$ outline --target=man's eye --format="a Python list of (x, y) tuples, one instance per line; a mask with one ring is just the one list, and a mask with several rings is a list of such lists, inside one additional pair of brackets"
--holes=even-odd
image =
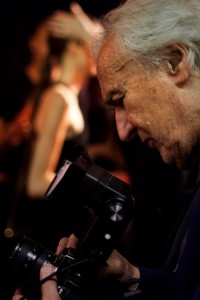
[(123, 106), (123, 103), (124, 97), (119, 97), (121, 98), (114, 99), (113, 101), (114, 107), (115, 105), (119, 106)]
[(105, 102), (107, 105), (115, 107), (116, 106), (124, 106), (123, 103), (124, 105), (124, 100), (125, 96), (123, 95), (119, 96), (121, 95), (117, 96), (115, 96), (111, 97), (106, 100), (105, 101)]

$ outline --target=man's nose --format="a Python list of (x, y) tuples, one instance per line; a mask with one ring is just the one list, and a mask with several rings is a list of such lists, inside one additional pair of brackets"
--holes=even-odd
[(137, 130), (133, 125), (128, 118), (127, 114), (125, 110), (121, 110), (117, 109), (115, 111), (115, 116), (117, 129), (119, 137), (122, 141), (128, 141), (132, 140), (135, 136), (137, 132)]

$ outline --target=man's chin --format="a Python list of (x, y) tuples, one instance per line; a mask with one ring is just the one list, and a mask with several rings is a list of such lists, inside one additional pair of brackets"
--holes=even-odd
[(179, 168), (179, 164), (178, 161), (174, 158), (175, 157), (169, 154), (169, 153), (165, 151), (161, 151), (160, 153), (162, 158), (164, 162), (165, 163), (169, 165), (176, 166), (178, 168)]
[(162, 156), (164, 162), (169, 165), (173, 166), (180, 170), (189, 170), (194, 166), (197, 164), (192, 161), (188, 159), (174, 158), (176, 157), (171, 156), (167, 155), (169, 156)]

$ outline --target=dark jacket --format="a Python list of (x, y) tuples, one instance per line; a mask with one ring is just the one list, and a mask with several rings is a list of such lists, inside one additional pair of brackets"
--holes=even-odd
[[(180, 231), (184, 232), (184, 237), (185, 241), (180, 255), (174, 266), (170, 266), (170, 263), (165, 267), (158, 270), (151, 270), (140, 267), (141, 277), (139, 287), (142, 291), (143, 299), (164, 300), (200, 300), (200, 184), (199, 184), (191, 204), (187, 211), (187, 215), (183, 220)], [(173, 247), (180, 252), (180, 244), (183, 243), (182, 238), (179, 242), (179, 248), (176, 244), (178, 243), (176, 238)]]

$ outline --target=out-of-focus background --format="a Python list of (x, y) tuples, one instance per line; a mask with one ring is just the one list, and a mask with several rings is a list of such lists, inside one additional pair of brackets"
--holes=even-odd
[[(21, 80), (22, 72), (24, 65), (27, 61), (27, 39), (39, 23), (46, 17), (50, 15), (53, 11), (61, 9), (68, 11), (71, 1), (67, 0), (49, 0), (51, 1), (43, 0), (44, 1), (34, 0), (29, 1), (23, 0), (18, 1), (12, 0), (5, 1), (1, 8), (0, 17), (0, 36), (1, 40), (0, 55), (0, 64), (1, 68), (0, 77), (0, 114), (4, 114), (7, 118), (11, 118), (15, 111), (21, 106), (21, 102), (19, 98), (16, 94), (20, 92), (22, 93), (23, 88)], [(79, 3), (86, 13), (94, 17), (99, 17), (110, 9), (117, 6), (122, 1), (116, 0), (100, 0), (96, 1), (90, 0), (80, 0), (76, 3)]]

